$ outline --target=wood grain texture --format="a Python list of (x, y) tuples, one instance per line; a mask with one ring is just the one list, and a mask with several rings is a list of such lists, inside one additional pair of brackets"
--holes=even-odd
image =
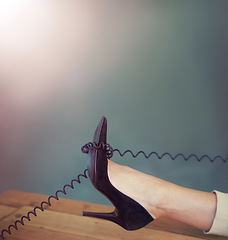
[[(53, 200), (51, 207), (47, 207), (44, 212), (37, 210), (38, 216), (31, 216), (31, 222), (25, 220), (25, 226), (19, 226), (19, 230), (13, 230), (11, 235), (5, 234), (6, 238), (4, 239), (12, 239), (21, 240), (32, 239), (36, 240), (45, 239), (77, 239), (82, 240), (86, 239), (97, 240), (112, 239), (110, 240), (124, 239), (129, 240), (142, 239), (165, 240), (169, 239), (182, 240), (194, 240), (198, 239), (219, 240), (224, 240), (228, 238), (224, 237), (203, 234), (200, 230), (196, 229), (185, 224), (179, 223), (166, 218), (162, 218), (152, 222), (142, 229), (134, 231), (127, 231), (115, 224), (111, 222), (93, 218), (83, 217), (82, 215), (82, 211), (99, 211), (109, 212), (113, 210), (113, 207), (90, 203), (66, 199), (60, 199), (59, 201)], [(0, 195), (0, 231), (16, 220), (20, 219), (20, 217), (30, 211), (42, 201), (46, 200), (49, 197), (42, 195), (12, 190), (9, 190)]]

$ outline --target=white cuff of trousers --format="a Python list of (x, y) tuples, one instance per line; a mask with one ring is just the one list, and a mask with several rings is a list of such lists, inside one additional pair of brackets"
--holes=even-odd
[(213, 223), (209, 231), (203, 233), (209, 234), (213, 234), (217, 235), (228, 236), (228, 193), (223, 193), (216, 190), (212, 191), (216, 194), (217, 198), (217, 208), (215, 217), (213, 221)]

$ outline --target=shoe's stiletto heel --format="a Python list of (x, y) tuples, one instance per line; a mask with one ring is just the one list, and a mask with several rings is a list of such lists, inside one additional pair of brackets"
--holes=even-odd
[(137, 202), (131, 198), (125, 195), (114, 187), (111, 183), (108, 176), (107, 169), (108, 164), (105, 145), (106, 144), (107, 124), (107, 119), (103, 116), (95, 132), (94, 136), (93, 141), (98, 147), (90, 150), (88, 154), (88, 161), (87, 163), (89, 176), (94, 187), (113, 203), (115, 207), (114, 211), (110, 213), (99, 213), (83, 212), (83, 216), (93, 217), (98, 218), (105, 219), (114, 222), (127, 230), (135, 230), (143, 227), (149, 223), (154, 220), (144, 207)]
[(107, 220), (114, 222), (122, 226), (124, 225), (124, 223), (116, 209), (113, 212), (109, 213), (101, 213), (87, 212), (83, 212), (83, 216), (93, 217)]

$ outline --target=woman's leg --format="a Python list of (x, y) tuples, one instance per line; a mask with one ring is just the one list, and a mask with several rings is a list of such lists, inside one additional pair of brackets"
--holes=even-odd
[(154, 219), (164, 216), (193, 226), (205, 231), (208, 231), (212, 225), (216, 211), (216, 195), (213, 193), (204, 192), (182, 187), (143, 173), (122, 165), (117, 164), (109, 160), (108, 165), (108, 172), (111, 183), (120, 191), (138, 202), (149, 212)]

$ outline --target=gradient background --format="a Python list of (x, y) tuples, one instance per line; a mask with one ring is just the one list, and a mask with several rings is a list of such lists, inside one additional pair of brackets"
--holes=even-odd
[[(212, 157), (217, 155), (228, 156), (228, 117), (227, 100), (228, 84), (227, 80), (228, 40), (228, 2), (220, 0), (169, 0), (165, 1), (133, 0), (81, 0), (1, 0), (0, 5), (0, 169), (0, 193), (9, 189), (14, 189), (50, 195), (74, 178), (86, 168), (86, 156), (80, 152), (81, 146), (90, 141), (101, 116), (106, 116), (108, 120), (108, 141), (114, 148), (138, 150), (151, 151), (189, 154), (194, 153), (198, 155), (208, 154)], [(183, 186), (205, 191), (218, 190), (228, 192), (228, 163), (224, 164), (219, 160), (211, 164), (207, 159), (199, 163), (194, 158), (186, 162), (181, 158), (174, 161), (167, 158), (158, 161), (157, 157), (132, 159), (129, 155), (122, 159), (115, 154), (112, 160)], [(68, 190), (67, 198), (106, 204), (110, 203), (94, 189), (89, 180), (83, 180), (82, 185), (75, 184), (76, 190)]]

